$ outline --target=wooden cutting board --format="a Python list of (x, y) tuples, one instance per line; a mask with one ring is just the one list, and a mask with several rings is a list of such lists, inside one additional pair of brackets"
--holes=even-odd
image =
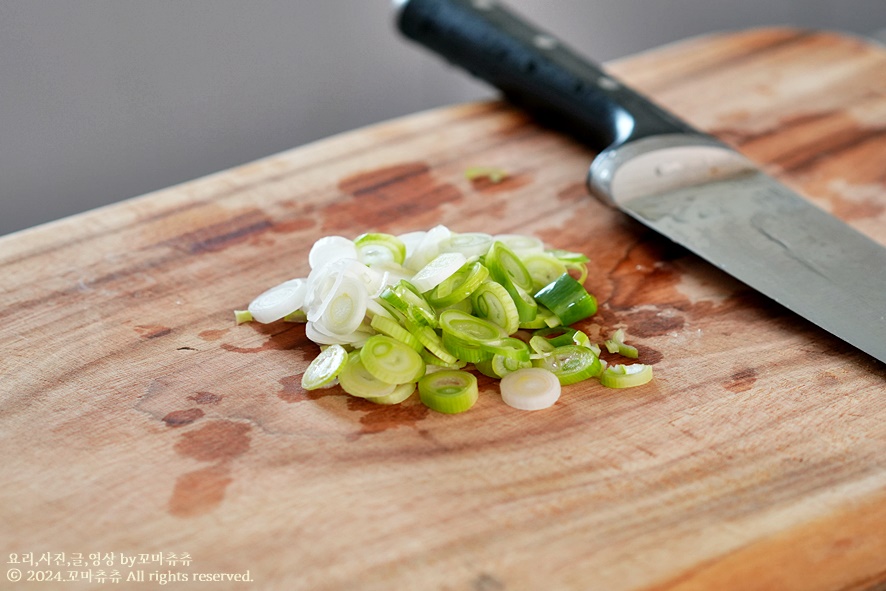
[[(162, 578), (181, 581), (169, 588), (202, 588), (197, 574), (216, 574), (216, 588), (424, 590), (621, 589), (872, 589), (886, 586), (886, 368), (587, 196), (582, 182), (593, 153), (499, 102), (443, 108), (341, 135), (202, 179), (0, 239), (0, 458), (0, 547), (7, 577), (64, 579), (38, 588), (85, 589), (115, 583), (120, 588), (156, 588)], [(657, 376), (651, 384), (630, 390), (606, 390), (593, 380), (568, 387), (554, 408), (529, 414), (504, 406), (491, 380), (481, 380), (481, 399), (469, 413), (452, 416), (431, 413), (414, 398), (396, 407), (379, 407), (332, 389), (311, 394), (300, 389), (300, 375), (318, 351), (298, 324), (234, 325), (232, 312), (272, 284), (307, 273), (307, 249), (320, 235), (415, 231), (443, 223), (458, 232), (531, 233), (558, 247), (591, 255), (588, 287), (601, 302), (599, 315), (579, 325), (597, 339), (622, 326)], [(776, 176), (874, 239), (886, 244), (886, 50), (861, 40), (832, 34), (769, 29), (697, 38), (610, 64), (617, 75), (700, 127), (734, 144)], [(462, 172), (474, 165), (503, 167), (511, 176), (501, 184), (469, 183)], [(249, 582), (224, 582), (237, 573)]]

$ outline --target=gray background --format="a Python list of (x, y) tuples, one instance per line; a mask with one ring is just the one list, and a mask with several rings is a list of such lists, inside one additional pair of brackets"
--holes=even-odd
[[(181, 182), (350, 129), (440, 105), (491, 96), (493, 92), (401, 38), (394, 31), (389, 0), (0, 0), (0, 235)], [(886, 0), (510, 0), (509, 5), (580, 51), (602, 62), (693, 35), (764, 25), (792, 25), (872, 35), (886, 27)]]

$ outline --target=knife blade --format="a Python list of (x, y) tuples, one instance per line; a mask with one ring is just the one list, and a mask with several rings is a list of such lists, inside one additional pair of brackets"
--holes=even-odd
[(753, 288), (875, 358), (886, 364), (886, 249), (769, 176), (736, 150), (686, 123), (620, 81), (495, 0), (397, 0), (397, 24), (401, 33), (496, 87), (510, 100), (581, 139), (599, 152), (588, 169), (588, 191)]

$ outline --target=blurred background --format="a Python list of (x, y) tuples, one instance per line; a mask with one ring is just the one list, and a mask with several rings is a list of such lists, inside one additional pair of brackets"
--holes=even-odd
[[(202, 176), (341, 132), (437, 106), (494, 96), (494, 92), (395, 33), (390, 0), (1, 0), (0, 5), (0, 235)], [(597, 61), (606, 61), (707, 32), (778, 24), (833, 30), (886, 39), (886, 0), (505, 0), (506, 4)]]

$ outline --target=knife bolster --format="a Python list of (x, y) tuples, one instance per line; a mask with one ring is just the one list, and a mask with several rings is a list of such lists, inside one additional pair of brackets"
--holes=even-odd
[(603, 202), (617, 207), (635, 198), (706, 183), (730, 177), (755, 167), (749, 160), (725, 144), (707, 135), (668, 134), (643, 138), (604, 150), (592, 161), (586, 182), (590, 192)]

